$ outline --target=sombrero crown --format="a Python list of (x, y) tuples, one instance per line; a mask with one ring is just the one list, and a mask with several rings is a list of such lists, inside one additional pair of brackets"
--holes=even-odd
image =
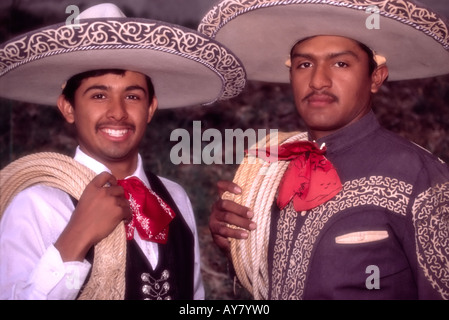
[(199, 31), (221, 42), (239, 56), (247, 71), (248, 79), (275, 82), (289, 82), (289, 77), (284, 64), (292, 47), (298, 40), (317, 35), (334, 35), (347, 37), (358, 41), (369, 47), (378, 54), (386, 58), (389, 69), (389, 80), (398, 80), (429, 77), (449, 73), (449, 26), (445, 19), (428, 8), (408, 0), (253, 0), (224, 0), (210, 10), (205, 16), (199, 26)]
[(219, 43), (196, 31), (184, 27), (148, 19), (128, 18), (113, 4), (101, 4), (88, 9), (79, 15), (79, 24), (75, 25), (57, 24), (39, 29), (13, 39), (0, 46), (0, 96), (11, 99), (40, 104), (54, 105), (61, 91), (61, 87), (71, 76), (86, 71), (100, 69), (121, 69), (141, 72), (151, 77), (154, 85), (160, 108), (169, 108), (211, 103), (236, 96), (244, 88), (246, 79), (245, 71), (237, 57)]

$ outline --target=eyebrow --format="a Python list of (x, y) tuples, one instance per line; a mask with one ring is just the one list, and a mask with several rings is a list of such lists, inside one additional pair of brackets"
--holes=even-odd
[[(83, 96), (84, 95), (90, 91), (93, 90), (109, 91), (107, 90), (111, 87), (103, 85), (102, 85), (93, 85), (89, 87), (83, 92)], [(147, 93), (147, 91), (142, 86), (138, 85), (132, 85), (125, 88), (125, 91), (131, 91), (138, 90), (143, 91), (146, 95)]]
[[(326, 57), (327, 59), (331, 59), (346, 55), (349, 55), (353, 57), (358, 60), (360, 60), (358, 55), (352, 51), (351, 50), (347, 50), (345, 51), (337, 52), (328, 54)], [(304, 58), (309, 60), (313, 60), (316, 59), (316, 56), (312, 54), (302, 53), (293, 53), (291, 58), (292, 60), (296, 58)]]
[(147, 94), (147, 90), (141, 86), (139, 85), (131, 85), (133, 86), (129, 86), (125, 88), (125, 91), (130, 91), (139, 90), (145, 93), (146, 94)]

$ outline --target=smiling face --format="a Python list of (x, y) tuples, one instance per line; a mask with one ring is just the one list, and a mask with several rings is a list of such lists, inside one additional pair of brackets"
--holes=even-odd
[(318, 36), (300, 42), (292, 49), (290, 77), (297, 110), (305, 122), (313, 138), (317, 139), (332, 133), (356, 121), (368, 113), (371, 108), (371, 95), (378, 90), (389, 73), (386, 66), (377, 67), (371, 75), (369, 71), (369, 64), (368, 55), (357, 42), (347, 38), (335, 36)]
[(109, 73), (99, 76), (89, 77), (83, 80), (74, 95), (73, 106), (62, 94), (58, 101), (58, 105), (66, 120), (70, 123), (74, 123), (76, 127), (80, 149), (93, 158), (104, 164), (113, 171), (122, 172), (134, 170), (137, 163), (138, 148), (145, 132), (146, 126), (150, 121), (157, 107), (157, 101), (155, 97), (150, 101), (148, 88), (145, 76), (141, 73), (126, 71), (123, 75)]

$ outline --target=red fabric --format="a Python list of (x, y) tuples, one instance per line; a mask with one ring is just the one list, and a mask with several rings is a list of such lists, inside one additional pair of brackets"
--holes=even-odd
[(266, 152), (269, 159), (286, 160), (291, 160), (280, 182), (277, 203), (278, 207), (282, 210), (292, 200), (296, 211), (305, 211), (316, 207), (334, 197), (341, 190), (342, 186), (341, 182), (335, 169), (331, 162), (324, 156), (326, 149), (317, 147), (316, 143), (308, 141), (302, 141), (289, 143), (279, 146), (277, 156)]
[(134, 229), (136, 229), (142, 239), (159, 243), (165, 244), (168, 238), (169, 224), (175, 216), (175, 214), (171, 208), (155, 193), (144, 185), (141, 180), (135, 177), (132, 177), (125, 180), (118, 180), (118, 184), (124, 188), (125, 192), (125, 197), (128, 199), (133, 215), (132, 221), (126, 225), (127, 240), (133, 239), (134, 233)]

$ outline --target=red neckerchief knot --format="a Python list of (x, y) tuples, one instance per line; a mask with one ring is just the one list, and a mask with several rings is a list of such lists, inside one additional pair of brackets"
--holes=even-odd
[(280, 182), (277, 203), (278, 206), (281, 210), (285, 208), (291, 200), (296, 211), (306, 211), (318, 206), (334, 197), (341, 190), (342, 185), (338, 175), (333, 165), (324, 155), (326, 151), (325, 147), (319, 148), (316, 143), (308, 141), (300, 141), (296, 142), (288, 143), (279, 146), (277, 156), (266, 151), (269, 160), (291, 160)]
[(133, 214), (132, 220), (126, 226), (126, 231), (127, 239), (130, 240), (134, 238), (134, 229), (136, 229), (142, 239), (158, 243), (165, 244), (168, 238), (169, 224), (176, 215), (171, 208), (155, 193), (144, 185), (142, 181), (135, 177), (132, 177), (124, 180), (118, 180), (118, 184), (124, 188), (125, 192), (125, 196), (128, 200)]

